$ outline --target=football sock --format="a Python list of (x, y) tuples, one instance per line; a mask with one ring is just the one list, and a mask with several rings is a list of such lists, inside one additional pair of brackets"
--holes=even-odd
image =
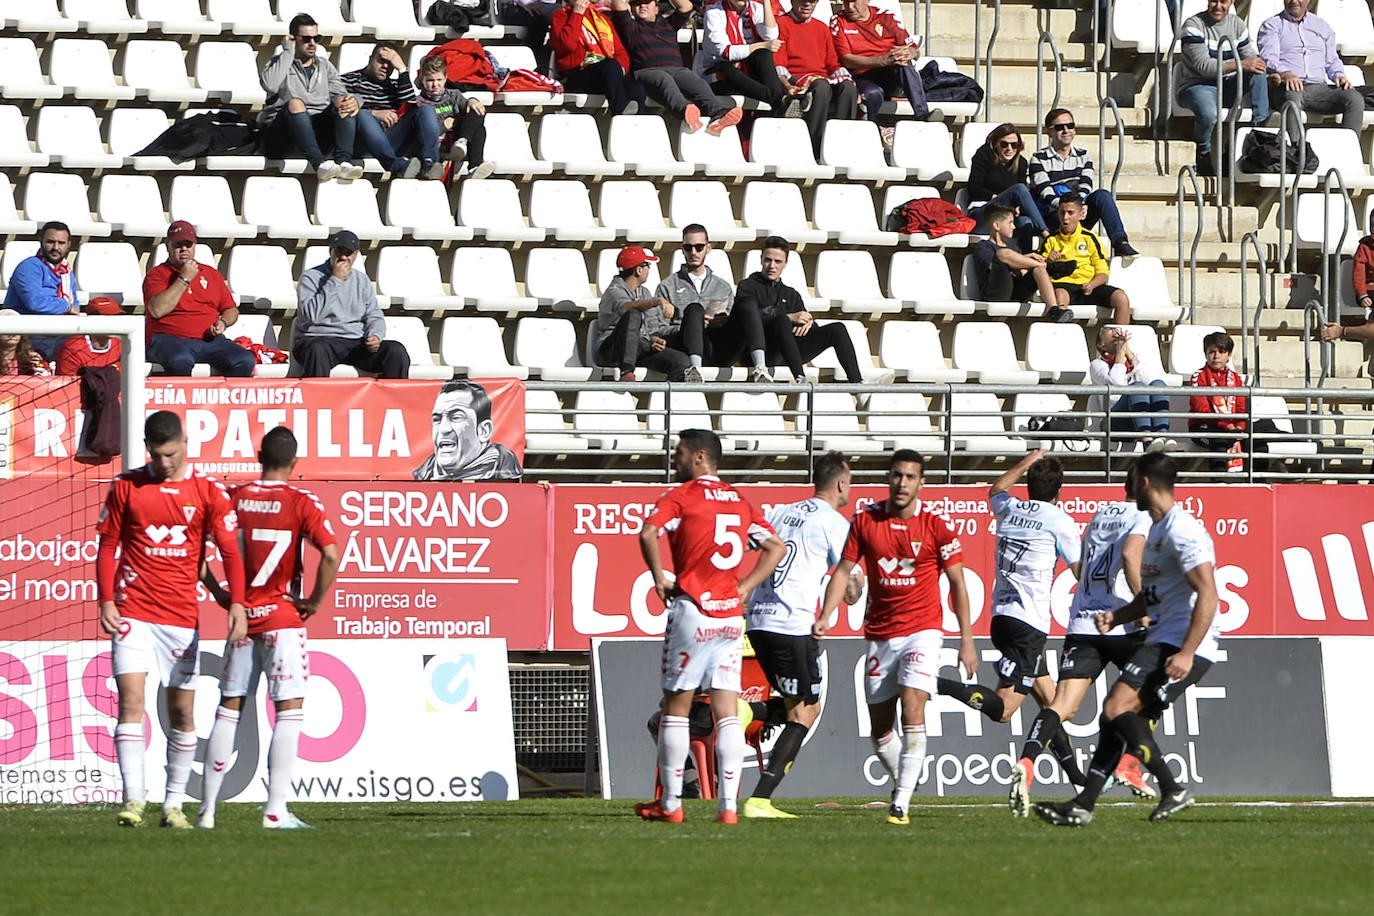
[(1075, 804), (1091, 810), (1104, 788), (1107, 780), (1114, 772), (1127, 744), (1120, 734), (1103, 715), (1098, 743), (1096, 747), (1081, 791), (1073, 800)]
[(964, 704), (981, 712), (994, 722), (1001, 722), (1004, 710), (1004, 703), (994, 690), (978, 684), (966, 684), (959, 680), (948, 678), (937, 678), (938, 694), (954, 697)]
[(1042, 752), (1051, 735), (1060, 729), (1061, 719), (1058, 713), (1051, 709), (1046, 708), (1041, 710), (1032, 724), (1027, 739), (1024, 743), (1020, 757), (1030, 759), (1033, 763)]
[(1156, 742), (1146, 721), (1137, 713), (1128, 712), (1120, 715), (1113, 722), (1125, 741), (1125, 746), (1133, 756), (1139, 757), (1140, 761), (1156, 779), (1162, 794), (1177, 792), (1180, 787)]
[(1080, 771), (1073, 746), (1068, 736), (1060, 725), (1052, 734), (1049, 741), (1050, 747), (1060, 766), (1073, 784), (1081, 786), (1085, 781), (1084, 774)]
[(871, 741), (879, 761), (890, 776), (896, 780), (900, 763), (901, 748), (896, 739), (895, 731), (889, 731), (884, 735), (875, 737), (871, 735)]
[(298, 752), (299, 739), (303, 724), (303, 708), (278, 711), (268, 754), (268, 798), (264, 813), (268, 815), (285, 816), (287, 812), (287, 800), (291, 790), (291, 783)]
[(115, 744), (118, 762), (122, 780), (125, 801), (142, 801), (146, 795), (144, 766), (145, 744), (143, 723), (119, 723), (115, 730)]
[(168, 738), (166, 771), (167, 775), (164, 809), (180, 807), (185, 799), (185, 790), (197, 747), (197, 738), (195, 733), (172, 730)]
[(907, 726), (904, 735), (904, 745), (900, 756), (897, 783), (897, 791), (892, 803), (903, 810), (907, 809), (920, 777), (926, 753), (927, 740), (925, 724)]
[(766, 767), (762, 769), (758, 783), (753, 793), (754, 798), (769, 798), (786, 774), (801, 748), (808, 730), (807, 726), (797, 722), (787, 722), (775, 743)]
[(717, 798), (721, 810), (735, 810), (739, 793), (745, 746), (744, 731), (738, 716), (729, 716), (717, 720), (715, 736), (717, 777)]
[(690, 749), (690, 734), (689, 719), (685, 717), (662, 715), (660, 722), (658, 741), (658, 766), (662, 790), (661, 803), (663, 810), (671, 812), (680, 808), (685, 761)]
[(703, 358), (701, 355), (691, 354), (689, 358), (690, 365), (695, 368), (699, 369), (703, 367)]
[(215, 721), (208, 741), (204, 765), (201, 811), (214, 812), (220, 790), (233, 753), (235, 736), (240, 716), (240, 710), (219, 706), (216, 711)]
[(761, 368), (765, 366), (765, 351), (761, 349), (750, 350), (751, 361), (754, 368)]

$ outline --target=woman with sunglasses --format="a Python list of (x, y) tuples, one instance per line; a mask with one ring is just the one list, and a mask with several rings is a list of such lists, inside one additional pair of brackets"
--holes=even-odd
[(1016, 212), (1017, 242), (1022, 251), (1031, 251), (1033, 236), (1048, 237), (1050, 231), (1028, 186), (1028, 163), (1023, 154), (1024, 143), (1016, 127), (1009, 122), (997, 126), (988, 136), (986, 144), (975, 152), (972, 158), (967, 186), (971, 200), (981, 202), (969, 209), (968, 216), (981, 222), (984, 208), (989, 204), (996, 204), (1010, 208)]

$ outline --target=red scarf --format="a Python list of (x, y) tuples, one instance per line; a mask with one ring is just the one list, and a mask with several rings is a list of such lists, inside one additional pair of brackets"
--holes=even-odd
[[(1194, 382), (1198, 387), (1243, 387), (1243, 378), (1228, 366), (1217, 372), (1205, 365), (1197, 371)], [(1235, 395), (1213, 395), (1208, 397), (1214, 413), (1221, 414), (1235, 414), (1239, 412), (1238, 405), (1239, 398)]]
[(58, 296), (63, 299), (70, 302), (73, 301), (73, 297), (65, 282), (64, 278), (70, 274), (70, 267), (64, 260), (55, 267), (43, 257), (40, 249), (39, 256), (47, 267), (58, 278)]
[[(1117, 353), (1113, 352), (1108, 353), (1100, 353), (1101, 357), (1109, 367), (1115, 365)], [(1134, 372), (1136, 367), (1135, 363), (1128, 358), (1125, 364), (1128, 375)]]

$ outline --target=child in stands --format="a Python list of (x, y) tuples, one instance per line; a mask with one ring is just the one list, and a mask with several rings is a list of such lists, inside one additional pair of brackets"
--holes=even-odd
[[(1210, 452), (1225, 452), (1227, 457), (1211, 460), (1212, 471), (1243, 472), (1245, 465), (1241, 454), (1246, 450), (1244, 440), (1247, 427), (1247, 400), (1245, 396), (1219, 393), (1214, 395), (1196, 394), (1190, 398), (1189, 413), (1212, 413), (1216, 418), (1194, 418), (1189, 421), (1189, 431), (1213, 434), (1203, 438), (1193, 439), (1198, 447)], [(1245, 386), (1244, 378), (1229, 366), (1234, 347), (1234, 340), (1222, 330), (1204, 336), (1203, 345), (1206, 362), (1190, 379), (1189, 385), (1196, 387), (1236, 388)], [(1259, 435), (1279, 432), (1271, 418), (1256, 421), (1253, 448), (1254, 452), (1267, 452), (1267, 441)]]
[(432, 55), (422, 59), (419, 72), (417, 104), (433, 106), (444, 134), (441, 138), (440, 148), (448, 147), (448, 158), (455, 164), (451, 177), (486, 178), (493, 172), (493, 164), (483, 159), (486, 134), (484, 120), (487, 109), (475, 99), (468, 99), (458, 88), (447, 88), (445, 60), (440, 56)]
[(991, 202), (983, 210), (983, 218), (989, 229), (989, 238), (975, 244), (973, 255), (980, 295), (984, 300), (1027, 302), (1037, 288), (1048, 307), (1055, 304), (1055, 290), (1045, 266), (1045, 259), (1037, 253), (1023, 254), (1014, 242), (1015, 222), (1014, 210)]

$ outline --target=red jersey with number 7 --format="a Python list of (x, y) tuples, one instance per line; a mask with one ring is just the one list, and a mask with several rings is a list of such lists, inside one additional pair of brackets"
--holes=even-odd
[(868, 603), (865, 615), (864, 637), (871, 640), (887, 640), (930, 629), (941, 629), (943, 620), (939, 576), (949, 566), (963, 562), (960, 542), (948, 518), (931, 510), (918, 500), (915, 515), (905, 520), (889, 514), (886, 500), (869, 505), (855, 514), (842, 555), (843, 560), (851, 562), (863, 561), (868, 577)]
[(678, 592), (692, 600), (706, 616), (724, 618), (741, 616), (743, 611), (738, 592), (741, 565), (746, 547), (756, 548), (776, 534), (761, 512), (750, 504), (739, 492), (713, 475), (705, 475), (684, 483), (660, 496), (647, 523), (667, 533)]
[[(199, 613), (198, 586), (207, 540), (213, 539), (220, 551), (234, 600), (243, 600), (243, 570), (236, 537), (237, 521), (228, 493), (221, 483), (194, 470), (183, 481), (160, 480), (146, 467), (119, 475), (112, 481), (97, 526), (103, 556), (97, 560), (98, 599), (115, 601), (120, 616), (158, 624), (196, 628)], [(121, 550), (116, 562), (113, 556), (115, 546)]]
[(237, 487), (233, 492), (234, 507), (238, 517), (246, 581), (245, 603), (249, 634), (303, 626), (299, 612), (288, 596), (301, 596), (304, 568), (304, 545), (307, 540), (317, 549), (336, 543), (334, 532), (321, 503), (313, 493), (281, 481), (261, 480)]

